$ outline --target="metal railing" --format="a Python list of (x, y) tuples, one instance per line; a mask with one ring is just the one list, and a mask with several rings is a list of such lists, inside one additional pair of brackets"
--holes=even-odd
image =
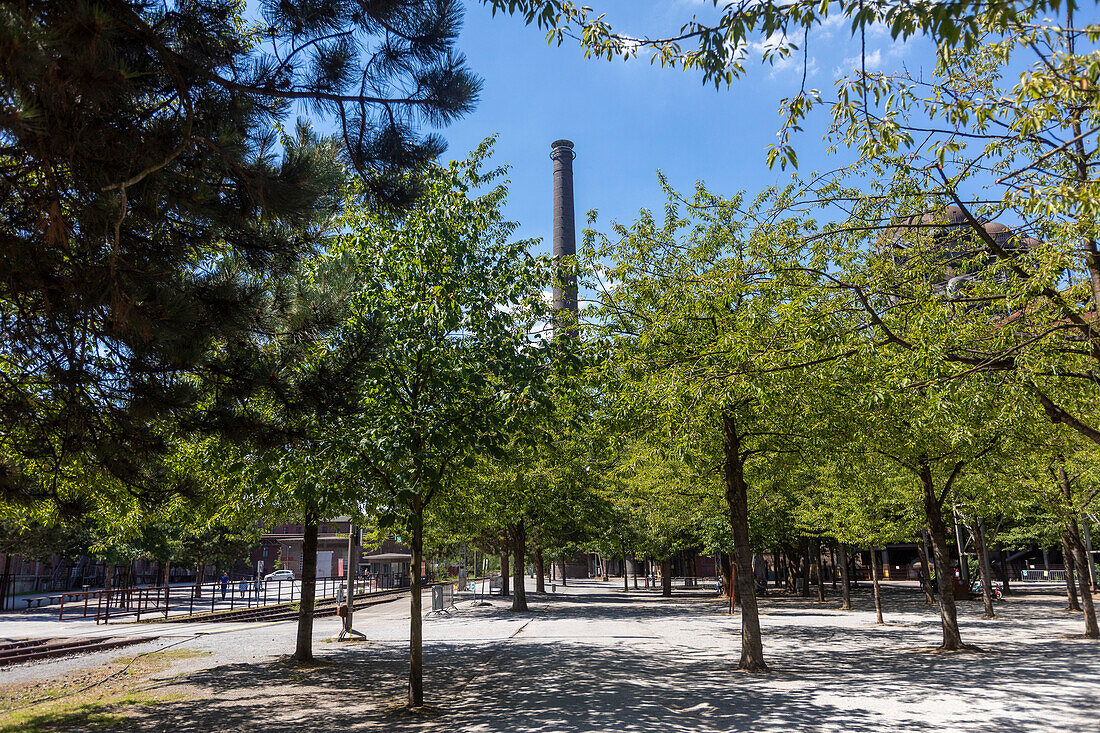
[(1021, 581), (1066, 581), (1066, 571), (1063, 569), (1040, 570), (1036, 569), (1026, 569), (1021, 571), (1020, 578)]
[[(76, 591), (60, 594), (59, 620), (94, 618), (97, 623), (107, 623), (110, 619), (132, 616), (137, 620), (158, 615), (167, 619), (170, 615), (187, 616), (269, 606), (299, 601), (301, 596), (301, 581), (297, 579), (275, 580), (252, 579), (223, 582), (219, 580), (198, 585), (152, 586)], [(347, 578), (318, 578), (316, 582), (316, 600), (334, 599), (342, 591), (346, 592)], [(358, 595), (383, 590), (385, 583), (363, 578), (354, 580), (354, 593)]]

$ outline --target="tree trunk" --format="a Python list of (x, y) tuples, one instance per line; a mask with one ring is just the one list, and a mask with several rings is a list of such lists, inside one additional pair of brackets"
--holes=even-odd
[(296, 646), (294, 657), (298, 662), (307, 662), (313, 660), (312, 649), (313, 616), (316, 594), (317, 546), (319, 516), (315, 509), (305, 511), (302, 563), (302, 580)]
[(629, 592), (629, 576), (627, 564), (627, 552), (625, 546), (621, 547), (622, 557), (623, 588), (625, 594)]
[[(3, 573), (0, 577), (0, 610), (6, 609), (9, 593), (10, 579), (11, 575), (10, 571), (12, 559), (12, 553), (5, 553), (5, 561)], [(15, 607), (14, 600), (11, 605)]]
[(526, 599), (525, 578), (526, 528), (524, 520), (520, 520), (513, 527), (513, 574), (514, 582), (512, 611), (517, 612), (527, 611), (528, 607)]
[(723, 596), (730, 597), (731, 601), (730, 606), (732, 614), (732, 596), (735, 595), (733, 582), (733, 566), (731, 553), (723, 552), (720, 556), (721, 565), (720, 570), (723, 581)]
[(510, 573), (509, 554), (507, 550), (500, 555), (501, 573), (501, 597), (507, 597), (510, 595), (509, 588), (509, 579)]
[[(1070, 481), (1064, 470), (1064, 466), (1059, 465), (1059, 476), (1062, 486), (1066, 509), (1066, 532), (1069, 543), (1074, 552), (1074, 566), (1085, 568), (1087, 560), (1081, 539), (1077, 515), (1073, 502), (1073, 494)], [(1100, 639), (1100, 627), (1098, 627), (1092, 594), (1090, 581), (1087, 573), (1077, 573), (1081, 604), (1083, 608), (1085, 619), (1085, 637), (1093, 639)]]
[(977, 548), (980, 574), (982, 582), (982, 592), (984, 609), (986, 618), (995, 618), (992, 586), (991, 567), (989, 562), (987, 545), (983, 519), (978, 519), (973, 526), (974, 535), (977, 539), (978, 544)]
[(109, 612), (113, 591), (112, 587), (114, 576), (115, 566), (113, 562), (104, 562), (104, 580), (105, 600), (104, 605), (108, 612)]
[(817, 574), (818, 578), (817, 587), (817, 598), (818, 602), (825, 602), (824, 571), (821, 544), (820, 539), (816, 539), (814, 545), (814, 553), (816, 558)]
[(832, 570), (830, 579), (833, 591), (835, 591), (837, 587), (838, 576), (837, 567), (837, 560), (836, 549), (830, 545), (829, 552), (830, 550), (830, 558)]
[(561, 574), (560, 581), (562, 586), (565, 587), (567, 586), (566, 568), (566, 562), (564, 559), (560, 561)]
[(734, 548), (733, 566), (741, 608), (742, 652), (738, 668), (752, 672), (764, 672), (769, 671), (764, 659), (762, 649), (762, 639), (752, 566), (752, 554), (749, 535), (749, 525), (748, 488), (744, 478), (741, 442), (733, 416), (727, 413), (722, 416), (725, 493), (733, 532)]
[(408, 704), (410, 708), (420, 708), (423, 704), (423, 644), (422, 629), (423, 625), (422, 608), (421, 579), (423, 550), (423, 510), (420, 497), (414, 497), (412, 504), (411, 524), (410, 609), (410, 636)]
[(775, 572), (775, 585), (778, 589), (783, 586), (783, 577), (784, 567), (782, 554), (780, 549), (777, 547), (772, 550), (773, 555)]
[(1002, 544), (998, 542), (998, 551), (1001, 562), (1001, 572), (1003, 587), (1003, 591), (1004, 595), (1008, 595), (1010, 591), (1010, 584), (1009, 561), (1008, 554), (1004, 549)]
[(1067, 606), (1066, 610), (1072, 612), (1081, 612), (1082, 609), (1079, 602), (1076, 588), (1074, 554), (1071, 548), (1068, 540), (1067, 531), (1061, 532), (1061, 544), (1063, 553), (1065, 572), (1065, 579), (1067, 587)]
[(926, 549), (922, 532), (922, 538), (917, 544), (918, 553), (922, 564), (921, 575), (921, 587), (925, 594), (926, 598), (926, 605), (931, 606), (935, 604), (935, 600), (932, 591), (932, 582), (930, 558)]
[(731, 586), (732, 592), (730, 598), (730, 609), (729, 609), (731, 616), (734, 612), (734, 607), (740, 605), (740, 597), (737, 582), (737, 570), (733, 559), (733, 555), (731, 553)]
[(871, 572), (872, 578), (874, 602), (876, 613), (876, 623), (881, 625), (885, 623), (883, 617), (883, 610), (879, 580), (881, 564), (877, 549), (873, 545), (870, 549), (872, 564)]
[(847, 545), (844, 543), (839, 543), (838, 550), (839, 560), (840, 578), (842, 586), (842, 604), (841, 609), (850, 611), (852, 609), (851, 600)]
[(204, 559), (200, 557), (196, 570), (195, 578), (196, 578), (193, 590), (193, 595), (197, 598), (201, 597), (201, 588), (205, 573)]
[(1093, 548), (1091, 538), (1089, 520), (1089, 516), (1082, 514), (1081, 521), (1081, 534), (1087, 561), (1087, 566), (1085, 570), (1080, 572), (1085, 572), (1090, 580), (1091, 586), (1094, 592), (1098, 589), (1096, 573), (1093, 558)]
[(633, 581), (634, 590), (639, 590), (638, 575), (638, 562), (636, 553), (632, 551), (631, 556), (630, 568)]
[(671, 558), (665, 558), (661, 560), (662, 586), (662, 595), (666, 597), (672, 597), (672, 565)]
[(937, 498), (931, 469), (928, 464), (921, 464), (920, 471), (926, 520), (937, 572), (937, 583), (943, 639), (940, 649), (951, 651), (963, 648), (957, 617), (949, 550), (942, 513), (942, 508)]
[[(1086, 573), (1077, 573), (1079, 592), (1085, 618), (1085, 636), (1092, 639), (1100, 639), (1100, 627), (1098, 627), (1090, 581)], [(1076, 533), (1071, 533), (1071, 543), (1074, 547), (1075, 565), (1080, 568), (1085, 565), (1086, 560), (1084, 550), (1079, 537)]]
[(536, 585), (535, 592), (539, 594), (545, 594), (545, 565), (542, 548), (535, 547), (534, 555), (534, 559), (536, 579)]
[(165, 587), (165, 595), (164, 599), (165, 603), (165, 615), (167, 618), (167, 611), (170, 600), (170, 581), (171, 559), (164, 561)]

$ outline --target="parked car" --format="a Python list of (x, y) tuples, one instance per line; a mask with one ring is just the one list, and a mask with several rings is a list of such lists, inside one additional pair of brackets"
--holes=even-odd
[(294, 575), (292, 570), (287, 569), (283, 569), (272, 572), (264, 577), (264, 582), (275, 581), (294, 580)]

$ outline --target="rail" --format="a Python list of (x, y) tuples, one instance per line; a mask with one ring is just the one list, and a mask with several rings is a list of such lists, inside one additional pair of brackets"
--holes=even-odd
[[(301, 600), (301, 581), (297, 579), (273, 580), (246, 579), (223, 583), (219, 581), (194, 585), (130, 587), (60, 593), (59, 620), (92, 618), (98, 623), (108, 623), (112, 618), (133, 617), (136, 621), (158, 615), (166, 619), (171, 615), (187, 616), (277, 605)], [(334, 599), (347, 586), (346, 578), (317, 578), (316, 600)], [(356, 595), (386, 590), (384, 583), (375, 578), (354, 580), (354, 591)]]
[(1026, 582), (1049, 581), (1066, 581), (1066, 571), (1063, 569), (1039, 570), (1035, 569), (1025, 569), (1021, 571), (1020, 580)]

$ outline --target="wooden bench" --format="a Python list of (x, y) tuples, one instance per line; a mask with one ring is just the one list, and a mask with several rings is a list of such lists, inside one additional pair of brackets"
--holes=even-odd
[(53, 605), (58, 602), (60, 602), (63, 594), (55, 594), (38, 597), (21, 599), (27, 604), (26, 610), (30, 610), (32, 602), (36, 608), (45, 605)]

